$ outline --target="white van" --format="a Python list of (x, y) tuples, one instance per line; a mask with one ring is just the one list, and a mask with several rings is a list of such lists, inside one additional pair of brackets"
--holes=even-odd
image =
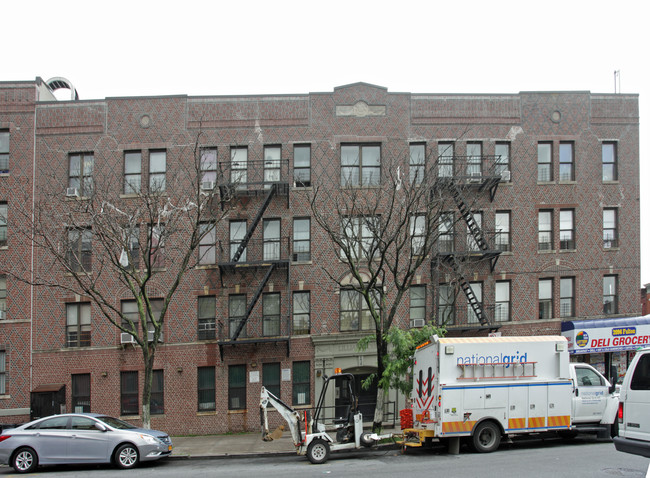
[(620, 391), (620, 397), (618, 415), (619, 427), (618, 436), (614, 438), (615, 447), (619, 451), (650, 457), (650, 348), (646, 348), (637, 352), (626, 373)]

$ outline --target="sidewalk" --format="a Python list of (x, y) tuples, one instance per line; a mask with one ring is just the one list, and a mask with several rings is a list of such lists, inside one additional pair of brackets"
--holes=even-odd
[[(174, 448), (171, 455), (171, 459), (210, 458), (243, 457), (250, 456), (296, 455), (296, 450), (289, 432), (285, 431), (281, 437), (275, 440), (267, 442), (262, 440), (261, 432), (240, 433), (234, 434), (200, 436), (182, 437), (171, 437)], [(401, 433), (399, 429), (386, 429), (381, 433)]]

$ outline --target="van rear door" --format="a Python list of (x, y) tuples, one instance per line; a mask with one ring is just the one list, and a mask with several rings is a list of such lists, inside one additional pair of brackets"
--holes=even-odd
[(633, 373), (628, 390), (626, 389), (623, 407), (623, 423), (620, 427), (625, 427), (625, 437), (632, 439), (638, 439), (646, 441), (650, 439), (650, 353), (645, 353), (640, 358)]

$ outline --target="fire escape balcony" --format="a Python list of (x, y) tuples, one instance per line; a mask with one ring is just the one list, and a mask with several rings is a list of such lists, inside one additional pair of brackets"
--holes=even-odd
[(454, 186), (463, 189), (472, 189), (478, 192), (488, 191), (490, 200), (493, 201), (499, 184), (510, 181), (510, 171), (506, 168), (510, 166), (501, 162), (500, 155), (485, 155), (481, 156), (442, 156), (438, 158), (437, 163), (438, 182), (440, 187)]
[(289, 160), (258, 160), (236, 161), (230, 161), (218, 162), (219, 176), (218, 185), (223, 203), (234, 197), (253, 197), (266, 195), (271, 188), (275, 188), (275, 194), (287, 198), (287, 208), (288, 202), (290, 181)]
[[(218, 241), (218, 265), (222, 273), (231, 273), (246, 269), (261, 268), (266, 268), (273, 266), (277, 269), (284, 269), (288, 267), (291, 258), (290, 249), (291, 238), (286, 237), (275, 240), (248, 240), (242, 249), (243, 242)], [(241, 250), (237, 259), (237, 252)]]

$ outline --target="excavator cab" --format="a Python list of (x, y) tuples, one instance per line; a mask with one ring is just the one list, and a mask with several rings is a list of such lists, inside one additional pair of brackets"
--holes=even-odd
[(315, 430), (324, 430), (326, 417), (323, 411), (323, 405), (328, 392), (329, 387), (335, 387), (335, 402), (333, 422), (336, 428), (336, 440), (340, 443), (346, 443), (355, 441), (354, 428), (355, 421), (354, 418), (358, 413), (358, 399), (355, 394), (355, 388), (354, 375), (347, 373), (341, 373), (337, 370), (338, 373), (330, 377), (326, 377), (315, 412), (313, 425)]

